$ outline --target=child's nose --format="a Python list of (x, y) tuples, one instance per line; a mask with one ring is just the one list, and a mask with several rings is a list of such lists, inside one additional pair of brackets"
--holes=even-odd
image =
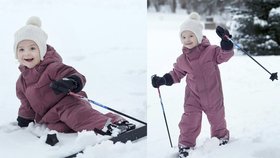
[(30, 55), (30, 51), (24, 51), (24, 53), (22, 54), (26, 55)]

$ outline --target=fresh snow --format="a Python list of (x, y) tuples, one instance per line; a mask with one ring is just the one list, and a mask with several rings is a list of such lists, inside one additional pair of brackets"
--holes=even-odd
[[(230, 131), (231, 139), (228, 145), (222, 146), (218, 146), (218, 139), (214, 138), (210, 139), (210, 127), (205, 115), (203, 117), (202, 129), (197, 141), (197, 145), (190, 155), (190, 158), (274, 158), (280, 158), (279, 147), (280, 134), (278, 134), (280, 130), (280, 97), (279, 99), (280, 85), (279, 80), (272, 81), (268, 78), (271, 76), (247, 56), (235, 55), (226, 63), (224, 63), (219, 66), (222, 78), (227, 125)], [(183, 111), (184, 89), (186, 85), (184, 78), (181, 83), (170, 86), (164, 86), (160, 87), (162, 97), (172, 141), (174, 148), (170, 147), (169, 141), (159, 98), (157, 90), (152, 87), (150, 83), (147, 90), (148, 102), (147, 106), (149, 127), (148, 128), (148, 157), (175, 158), (178, 151), (176, 148), (178, 142), (179, 130), (178, 125)], [(187, 15), (181, 14), (148, 13), (148, 71), (148, 81), (150, 82), (150, 76), (154, 74), (163, 75), (171, 70), (174, 62), (181, 53), (182, 46), (178, 34), (180, 24), (186, 19)], [(253, 57), (273, 73), (280, 70), (279, 56), (267, 56), (265, 57)], [(220, 40), (214, 30), (206, 30), (202, 33), (207, 36), (212, 44), (219, 45)], [(234, 54), (240, 54), (236, 49)]]
[(271, 9), (270, 14), (269, 12), (269, 16), (278, 16), (276, 15), (280, 14), (280, 7), (276, 8)]
[(262, 27), (264, 27), (268, 25), (268, 22), (264, 20), (259, 19), (256, 15), (254, 18), (254, 25), (258, 25), (257, 24), (261, 26)]
[[(113, 145), (109, 140), (99, 144), (100, 140), (105, 138), (97, 136), (92, 132), (82, 132), (74, 134), (58, 134), (59, 143), (53, 147), (45, 144), (46, 136), (49, 131), (44, 126), (32, 125), (23, 130), (15, 125), (18, 110), (20, 103), (15, 94), (15, 83), (19, 75), (18, 64), (14, 57), (13, 45), (15, 32), (24, 25), (29, 17), (35, 15), (40, 17), (42, 21), (42, 27), (49, 36), (48, 43), (53, 46), (64, 59), (64, 63), (72, 66), (85, 75), (87, 79), (87, 83), (84, 89), (87, 93), (89, 98), (93, 100), (146, 122), (146, 18), (146, 5), (145, 1), (139, 0), (106, 0), (102, 1), (96, 0), (42, 0), (38, 1), (34, 0), (0, 0), (1, 37), (0, 54), (0, 60), (1, 66), (0, 71), (2, 84), (0, 94), (0, 140), (1, 157), (10, 158), (53, 158), (66, 156), (74, 151), (87, 146), (85, 154), (81, 154), (77, 157), (94, 157), (111, 158), (116, 155), (118, 157), (129, 157), (142, 158), (146, 153), (146, 137), (137, 143), (118, 144)], [(103, 113), (108, 111), (92, 105)], [(94, 148), (88, 146), (96, 144)], [(141, 124), (131, 121), (140, 126)]]

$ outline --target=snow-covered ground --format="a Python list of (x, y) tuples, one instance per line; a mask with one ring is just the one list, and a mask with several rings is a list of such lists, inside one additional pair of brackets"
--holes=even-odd
[[(280, 130), (280, 99), (279, 95), (280, 89), (280, 85), (279, 80), (273, 82), (269, 79), (270, 75), (266, 72), (248, 57), (246, 56), (235, 55), (229, 62), (221, 64), (220, 67), (224, 93), (227, 124), (231, 134), (231, 139), (229, 144), (224, 146), (218, 146), (218, 140), (210, 137), (210, 126), (204, 114), (203, 121), (202, 130), (197, 140), (197, 145), (194, 151), (192, 151), (190, 158), (274, 158), (280, 158), (279, 147), (280, 134), (278, 134)], [(181, 53), (181, 46), (178, 33), (180, 24), (184, 21), (187, 15), (179, 14), (148, 13), (148, 42), (148, 65), (147, 78), (148, 86), (147, 90), (148, 102), (147, 108), (148, 114), (148, 157), (155, 157), (166, 158), (175, 157), (177, 149), (170, 146), (157, 90), (152, 87), (150, 83), (150, 76), (154, 74), (163, 75), (171, 70), (173, 64)], [(178, 125), (183, 111), (183, 100), (184, 94), (185, 82), (183, 79), (180, 84), (176, 84), (170, 87), (164, 86), (160, 88), (164, 106), (171, 135), (173, 146), (177, 146), (179, 131)], [(280, 56), (268, 56), (266, 57), (254, 57), (271, 72), (280, 72)], [(204, 33), (210, 40), (212, 44), (219, 45), (219, 39), (214, 30), (205, 30)]]
[[(63, 58), (65, 63), (74, 67), (87, 77), (87, 85), (84, 90), (88, 93), (89, 98), (144, 121), (146, 121), (146, 23), (146, 2), (141, 0), (81, 0), (42, 0), (38, 1), (34, 0), (0, 0), (0, 18), (1, 24), (0, 35), (0, 60), (1, 66), (0, 70), (1, 78), (0, 105), (0, 142), (1, 156), (6, 158), (39, 157), (61, 157), (73, 149), (85, 146), (89, 143), (97, 143), (99, 139), (89, 132), (77, 134), (67, 135), (59, 134), (60, 143), (52, 148), (44, 143), (44, 137), (47, 131), (44, 127), (31, 126), (24, 131), (7, 124), (16, 121), (17, 113), (20, 104), (15, 94), (15, 83), (19, 75), (18, 64), (14, 57), (13, 46), (14, 41), (13, 37), (16, 30), (23, 26), (29, 17), (35, 15), (40, 17), (42, 21), (42, 27), (49, 36), (48, 43), (54, 47)], [(88, 148), (84, 155), (78, 157), (99, 157), (108, 158), (113, 156), (120, 157), (143, 157), (146, 152), (146, 139), (136, 144), (123, 144), (113, 145), (109, 142), (105, 142), (96, 146), (96, 148)], [(39, 135), (42, 135), (41, 139), (36, 138), (33, 132)], [(104, 113), (109, 111), (95, 107)]]

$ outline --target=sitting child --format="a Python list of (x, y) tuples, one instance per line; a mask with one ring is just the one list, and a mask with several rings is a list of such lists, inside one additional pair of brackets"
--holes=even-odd
[(86, 83), (85, 77), (72, 67), (62, 63), (62, 59), (61, 57), (52, 46), (46, 44), (48, 35), (41, 29), (41, 20), (37, 17), (30, 17), (25, 26), (19, 29), (15, 34), (15, 41), (14, 46), (15, 56), (20, 64), (19, 69), (21, 73), (16, 84), (16, 93), (21, 103), (18, 113), (18, 117), (17, 119), (19, 127), (26, 127), (31, 122), (35, 122), (41, 124), (45, 124), (49, 129), (67, 133), (70, 132), (76, 132), (84, 130), (93, 130), (98, 133), (111, 135), (114, 129), (120, 133), (134, 129), (135, 125), (128, 122), (118, 115), (111, 113), (103, 114), (92, 108), (88, 102), (72, 95), (69, 95), (70, 92), (76, 93), (85, 97), (86, 97), (86, 93), (81, 91)]

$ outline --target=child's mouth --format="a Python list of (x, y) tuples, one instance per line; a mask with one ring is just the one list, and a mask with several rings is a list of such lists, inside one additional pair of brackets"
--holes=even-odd
[(28, 62), (34, 61), (33, 60), (34, 58), (30, 58), (32, 59), (23, 59)]

